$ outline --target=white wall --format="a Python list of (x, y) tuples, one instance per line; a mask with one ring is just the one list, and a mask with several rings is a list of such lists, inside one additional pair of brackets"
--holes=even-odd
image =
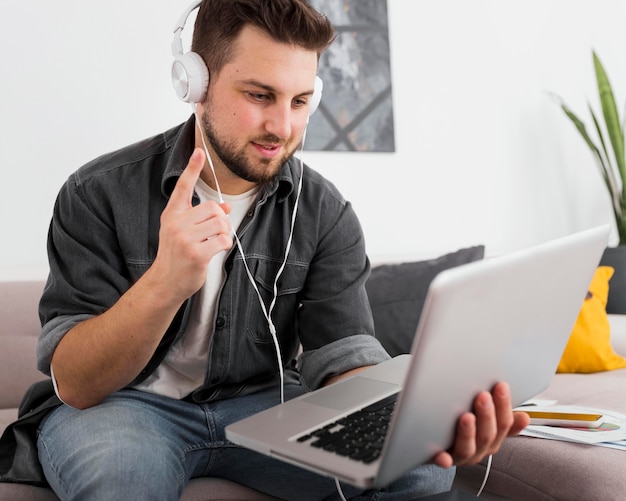
[[(590, 49), (598, 50), (611, 78), (621, 107), (626, 100), (626, 72), (623, 31), (626, 3), (622, 0), (388, 0), (397, 150), (394, 154), (305, 152), (305, 161), (335, 181), (360, 214), (372, 257), (434, 256), (463, 246), (484, 243), (488, 254), (501, 253), (611, 220), (608, 200), (593, 161), (578, 135), (548, 94), (555, 91), (586, 119), (586, 100), (597, 103)], [(164, 130), (186, 118), (189, 110), (175, 98), (169, 78), (171, 30), (188, 0), (110, 0), (106, 2), (1, 0), (0, 9), (3, 69), (0, 84), (0, 159), (3, 187), (0, 199), (0, 279), (45, 277), (47, 270), (45, 246), (47, 228), (56, 192), (71, 172), (94, 156)]]

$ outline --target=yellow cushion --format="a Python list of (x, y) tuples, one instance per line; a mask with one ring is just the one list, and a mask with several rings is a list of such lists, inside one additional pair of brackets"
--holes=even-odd
[(610, 341), (610, 326), (606, 311), (609, 288), (609, 281), (615, 271), (612, 267), (600, 266), (596, 270), (578, 317), (557, 369), (561, 373), (590, 373), (604, 371), (626, 367), (626, 358), (615, 353)]

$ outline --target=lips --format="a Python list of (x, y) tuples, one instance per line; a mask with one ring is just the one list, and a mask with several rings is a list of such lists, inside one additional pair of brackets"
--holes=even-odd
[(279, 154), (281, 150), (282, 146), (279, 144), (266, 144), (256, 143), (252, 142), (253, 146), (264, 156), (269, 157), (273, 157)]

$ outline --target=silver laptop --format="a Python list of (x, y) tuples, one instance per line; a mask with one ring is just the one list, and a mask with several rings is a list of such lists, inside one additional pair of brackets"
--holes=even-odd
[[(431, 282), (410, 355), (401, 355), (339, 382), (286, 402), (226, 427), (226, 438), (237, 444), (301, 467), (363, 488), (382, 487), (452, 445), (458, 416), (471, 408), (474, 397), (480, 390), (489, 390), (497, 381), (507, 381), (511, 387), (514, 407), (544, 390), (552, 379), (608, 239), (609, 226), (601, 226), (500, 257), (490, 258), (443, 271)], [(371, 429), (364, 432), (348, 422), (354, 412), (364, 421), (388, 421), (387, 431), (377, 438)], [(361, 441), (334, 436), (347, 430), (364, 436)], [(396, 400), (393, 412), (377, 403), (382, 399)], [(369, 453), (363, 441), (382, 446), (382, 451)]]

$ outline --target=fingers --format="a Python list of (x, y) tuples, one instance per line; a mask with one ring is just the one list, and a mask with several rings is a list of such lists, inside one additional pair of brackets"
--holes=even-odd
[(524, 412), (515, 411), (517, 412), (513, 412), (514, 423), (509, 433), (510, 436), (516, 435), (526, 428), (530, 423), (530, 419), (529, 415)]
[(478, 396), (475, 412), (477, 417), (477, 454), (482, 456), (496, 452), (499, 448), (503, 441), (508, 435), (514, 420), (511, 408), (511, 403), (509, 386), (505, 383), (498, 383), (493, 389), (490, 395), (488, 392)]
[(213, 202), (206, 202), (193, 209), (193, 217), (189, 220), (194, 223), (188, 230), (188, 235), (192, 241), (200, 242), (205, 247), (214, 249), (211, 255), (222, 250), (228, 250), (232, 245), (232, 227), (230, 221), (226, 216), (230, 211), (230, 205), (226, 203), (218, 205)]
[(168, 205), (175, 209), (180, 210), (191, 207), (194, 190), (197, 181), (204, 167), (205, 159), (205, 153), (199, 148), (195, 148), (185, 169), (179, 178), (171, 195)]
[[(195, 148), (184, 171), (179, 177), (162, 216), (162, 229), (166, 229), (165, 234), (175, 236), (176, 240), (182, 241), (186, 240), (190, 243), (203, 243), (220, 236), (226, 236), (225, 243), (221, 247), (225, 247), (231, 230), (230, 223), (226, 216), (230, 211), (230, 205), (226, 203), (218, 205), (213, 201), (193, 207), (193, 199), (196, 185), (204, 167), (206, 155), (201, 148)], [(217, 242), (213, 242), (213, 248)]]
[(527, 414), (520, 412), (512, 412), (509, 386), (505, 383), (497, 383), (491, 392), (481, 392), (475, 399), (473, 413), (467, 412), (459, 418), (454, 445), (447, 453), (438, 454), (434, 459), (435, 463), (445, 467), (453, 464), (471, 464), (479, 462), (487, 455), (496, 453), (507, 436), (516, 435), (528, 425), (529, 418)]
[(196, 183), (205, 165), (205, 156), (201, 149), (195, 149), (185, 169), (179, 178), (160, 219), (159, 243), (155, 260), (152, 267), (159, 278), (173, 290), (175, 297), (185, 299), (198, 290), (204, 282), (210, 260), (221, 251), (229, 250), (233, 245), (231, 224), (227, 215), (230, 211), (230, 205), (226, 203), (219, 204), (211, 201), (193, 206), (193, 200)]
[(497, 435), (496, 437), (497, 443), (496, 447), (499, 448), (504, 439), (511, 434), (513, 426), (515, 422), (514, 414), (512, 411), (512, 405), (509, 385), (505, 383), (498, 383), (492, 391), (492, 396), (496, 414), (497, 424)]
[(454, 444), (450, 452), (450, 462), (457, 465), (466, 464), (472, 464), (477, 456), (478, 447), (477, 436), (477, 415), (467, 412), (460, 416), (457, 426), (457, 430)]

